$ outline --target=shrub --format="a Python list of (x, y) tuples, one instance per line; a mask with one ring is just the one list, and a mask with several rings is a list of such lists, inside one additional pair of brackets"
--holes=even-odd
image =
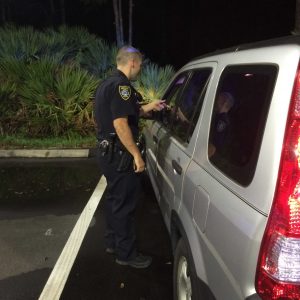
[(61, 69), (56, 78), (55, 89), (55, 93), (57, 97), (58, 105), (61, 112), (60, 117), (62, 118), (60, 124), (64, 124), (67, 130), (72, 132), (73, 131), (85, 134), (92, 131), (94, 127), (93, 108), (93, 101), (95, 90), (99, 82), (99, 81), (85, 70), (79, 68), (66, 65), (61, 68)]
[[(83, 136), (94, 134), (93, 101), (96, 88), (99, 82), (107, 76), (115, 65), (116, 47), (89, 33), (85, 28), (77, 27), (70, 28), (65, 26), (54, 29), (48, 29), (44, 31), (38, 31), (30, 27), (23, 27), (7, 26), (0, 28), (0, 108), (1, 112), (0, 131), (1, 136), (9, 134), (20, 134), (30, 137), (70, 136), (79, 134)], [(155, 64), (151, 63), (144, 68), (139, 79), (136, 83), (136, 88), (147, 101), (161, 97), (175, 71), (170, 65), (162, 68)]]
[(174, 70), (172, 66), (168, 65), (164, 67), (160, 67), (156, 64), (150, 63), (143, 67), (141, 74), (139, 78), (135, 84), (136, 89), (140, 92), (144, 99), (148, 101), (155, 99), (161, 99), (170, 81), (174, 74)]

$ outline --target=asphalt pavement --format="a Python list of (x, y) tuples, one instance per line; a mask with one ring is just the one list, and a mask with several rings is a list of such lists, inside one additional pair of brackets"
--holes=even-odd
[(143, 182), (143, 193), (137, 209), (137, 217), (136, 221), (137, 227), (138, 248), (140, 252), (144, 253), (153, 257), (152, 265), (146, 269), (136, 269), (126, 266), (121, 266), (115, 263), (115, 256), (104, 253), (104, 246), (102, 237), (104, 233), (103, 202), (101, 202), (95, 215), (95, 225), (87, 232), (86, 237), (68, 280), (63, 293), (61, 299), (76, 299), (85, 300), (89, 299), (118, 300), (172, 300), (172, 262), (169, 238), (151, 187), (148, 178), (144, 175)]
[[(0, 300), (23, 300), (38, 299), (82, 211), (92, 194), (101, 176), (94, 158), (34, 159), (1, 158), (0, 164)], [(152, 189), (148, 177), (143, 174), (143, 190), (137, 210), (136, 219), (139, 250), (144, 253), (153, 256), (153, 263), (149, 268), (142, 270), (116, 265), (114, 256), (104, 253), (103, 235), (104, 231), (103, 204), (102, 199), (93, 217), (68, 278), (60, 299), (92, 299), (149, 300), (172, 299), (172, 258), (169, 238)]]

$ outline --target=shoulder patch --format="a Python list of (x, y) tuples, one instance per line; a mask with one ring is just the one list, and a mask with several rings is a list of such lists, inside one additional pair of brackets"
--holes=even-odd
[(121, 86), (120, 84), (119, 89), (119, 93), (122, 99), (126, 101), (127, 100), (130, 98), (131, 94), (131, 87), (129, 86)]

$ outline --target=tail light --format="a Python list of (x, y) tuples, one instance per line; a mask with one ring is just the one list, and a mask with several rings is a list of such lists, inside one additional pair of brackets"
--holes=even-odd
[(281, 162), (275, 196), (261, 246), (256, 275), (256, 288), (257, 292), (263, 300), (268, 299), (300, 299), (300, 68), (298, 67), (289, 112), (281, 158)]

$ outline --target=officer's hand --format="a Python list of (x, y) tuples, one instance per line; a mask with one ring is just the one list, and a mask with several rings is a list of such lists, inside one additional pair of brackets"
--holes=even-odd
[(167, 103), (166, 105), (165, 100), (155, 100), (153, 101), (152, 102), (153, 106), (153, 110), (156, 111), (160, 111), (166, 107), (167, 107)]
[(134, 158), (134, 169), (135, 173), (139, 173), (144, 171), (145, 169), (145, 163), (141, 156), (140, 155), (135, 157)]

